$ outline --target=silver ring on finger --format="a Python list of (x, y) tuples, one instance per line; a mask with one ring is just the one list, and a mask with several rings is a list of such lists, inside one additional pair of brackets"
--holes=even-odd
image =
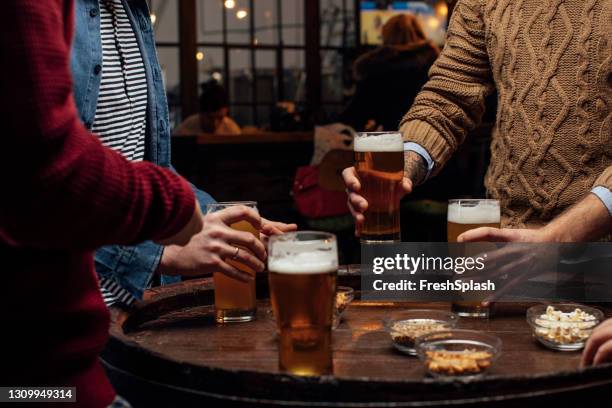
[(239, 247), (235, 247), (235, 251), (231, 258), (232, 260), (236, 260), (238, 257), (240, 249)]

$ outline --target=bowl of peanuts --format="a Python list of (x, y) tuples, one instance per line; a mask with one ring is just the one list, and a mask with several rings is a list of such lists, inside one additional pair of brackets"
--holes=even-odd
[(428, 374), (434, 377), (449, 378), (465, 378), (479, 376), (491, 368), (501, 352), (502, 342), (498, 337), (490, 334), (472, 330), (464, 330), (457, 329), (430, 333), (419, 337), (416, 342), (417, 354), (423, 363)]
[(422, 335), (433, 332), (447, 330), (454, 328), (458, 321), (458, 316), (450, 312), (440, 310), (418, 309), (412, 309), (395, 312), (389, 315), (383, 320), (384, 326), (391, 339), (393, 346), (399, 351), (412, 356), (416, 355), (415, 343), (417, 338)]
[(533, 306), (527, 310), (527, 321), (532, 328), (534, 337), (544, 346), (557, 351), (573, 351), (582, 349), (596, 326), (603, 320), (604, 316), (600, 310), (588, 306), (570, 303), (559, 303), (555, 304), (545, 304)]

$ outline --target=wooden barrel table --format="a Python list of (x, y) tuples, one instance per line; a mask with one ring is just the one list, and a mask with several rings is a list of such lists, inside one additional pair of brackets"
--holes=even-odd
[[(525, 319), (525, 304), (503, 304), (490, 320), (460, 319), (458, 328), (473, 329), (495, 334), (503, 340), (502, 353), (494, 365), (484, 376), (461, 380), (438, 380), (428, 377), (420, 361), (395, 351), (381, 320), (395, 310), (410, 308), (448, 309), (448, 304), (374, 303), (361, 301), (357, 289), (355, 300), (350, 304), (333, 336), (334, 375), (318, 377), (298, 377), (279, 372), (274, 325), (269, 315), (267, 279), (263, 274), (257, 282), (258, 316), (253, 322), (220, 326), (214, 323), (214, 286), (209, 278), (148, 290), (146, 300), (128, 311), (114, 309), (112, 314), (111, 339), (101, 358), (117, 391), (137, 407), (238, 407), (325, 406), (340, 407), (531, 406), (539, 403), (548, 406), (589, 406), (599, 401), (608, 407), (612, 392), (612, 363), (580, 370), (580, 352), (556, 352), (540, 346), (535, 340)], [(339, 284), (359, 288), (359, 276), (350, 274), (344, 266), (339, 273)]]

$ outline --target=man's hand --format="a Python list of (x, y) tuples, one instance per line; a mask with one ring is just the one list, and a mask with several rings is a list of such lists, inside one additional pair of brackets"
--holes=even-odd
[(168, 238), (156, 242), (161, 245), (186, 245), (194, 235), (198, 233), (202, 230), (203, 224), (202, 217), (203, 217), (199, 203), (196, 199), (194, 211), (190, 220), (179, 232), (172, 236)]
[[(544, 227), (537, 229), (503, 229), (483, 227), (467, 231), (457, 237), (457, 242), (508, 242), (519, 243), (576, 242), (595, 240), (610, 232), (612, 222), (608, 210), (594, 194), (588, 194), (585, 198), (552, 221)], [(558, 259), (560, 255), (549, 246), (514, 246), (500, 249), (489, 254), (488, 262), (493, 267), (487, 277), (508, 275), (508, 281), (491, 297), (485, 300), (483, 304), (489, 303), (536, 274), (549, 269)]]
[(582, 355), (581, 366), (583, 367), (600, 364), (612, 361), (612, 319), (608, 319), (599, 325), (593, 332), (586, 344)]
[(252, 224), (256, 229), (262, 229), (262, 219), (256, 211), (244, 206), (236, 206), (203, 216), (204, 225), (201, 231), (191, 239), (187, 245), (183, 247), (173, 245), (165, 247), (157, 272), (168, 275), (199, 276), (216, 272), (221, 272), (230, 277), (246, 282), (255, 279), (249, 274), (241, 271), (227, 263), (225, 259), (233, 259), (248, 266), (256, 271), (263, 271), (266, 257), (266, 251), (263, 243), (250, 233), (231, 229), (230, 225), (239, 221), (246, 221)]
[(481, 227), (476, 229), (468, 230), (457, 237), (457, 241), (460, 243), (477, 242), (549, 242), (551, 238), (545, 229), (502, 229), (487, 227)]
[[(509, 246), (488, 252), (487, 263), (489, 267), (485, 276), (488, 279), (504, 277), (495, 293), (484, 300), (482, 304), (486, 307), (492, 302), (499, 299), (514, 288), (537, 274), (550, 269), (557, 259), (557, 254), (548, 247), (544, 246), (517, 245)], [(481, 227), (464, 232), (456, 238), (459, 243), (484, 242), (538, 243), (550, 242), (551, 237), (546, 229), (502, 229), (487, 227)]]
[[(351, 213), (355, 220), (355, 235), (360, 236), (361, 227), (364, 221), (364, 214), (368, 207), (368, 201), (360, 194), (361, 190), (361, 184), (356, 171), (355, 167), (345, 168), (342, 174), (348, 196), (348, 206)], [(404, 153), (405, 157), (405, 165), (404, 176), (401, 187), (399, 200), (404, 195), (412, 192), (413, 186), (420, 184), (424, 181), (427, 173), (427, 169), (424, 159), (417, 153), (409, 151)]]
[(612, 218), (608, 210), (597, 196), (590, 192), (585, 198), (540, 229), (501, 229), (485, 227), (467, 231), (458, 237), (458, 242), (476, 242), (480, 241), (499, 242), (584, 242), (595, 241), (612, 232)]

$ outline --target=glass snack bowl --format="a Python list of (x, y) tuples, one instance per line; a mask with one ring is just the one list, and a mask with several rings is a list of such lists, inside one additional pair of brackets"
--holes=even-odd
[(433, 332), (448, 330), (454, 328), (458, 321), (458, 317), (454, 313), (438, 310), (418, 309), (406, 310), (393, 313), (383, 320), (385, 329), (390, 336), (394, 347), (398, 350), (409, 355), (416, 355), (415, 342), (419, 336)]
[(604, 316), (602, 312), (595, 308), (583, 305), (571, 303), (559, 303), (555, 304), (543, 304), (534, 306), (528, 309), (526, 317), (528, 323), (531, 327), (533, 332), (533, 336), (544, 346), (557, 351), (574, 351), (582, 349), (596, 326), (603, 320)]
[(460, 330), (456, 329), (431, 333), (420, 336), (415, 343), (418, 356), (431, 376), (441, 378), (467, 378), (483, 375), (493, 364), (501, 353), (502, 341), (497, 336), (473, 330)]

